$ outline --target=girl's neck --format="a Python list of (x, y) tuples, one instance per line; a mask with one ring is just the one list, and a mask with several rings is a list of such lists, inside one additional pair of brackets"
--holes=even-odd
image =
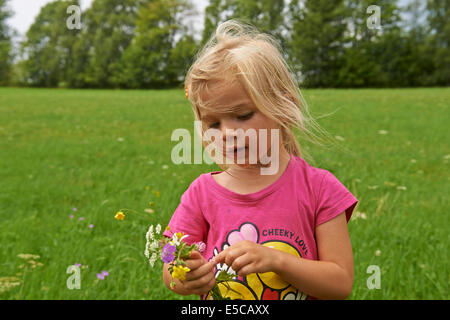
[(232, 191), (243, 194), (256, 192), (270, 185), (279, 179), (286, 169), (290, 160), (290, 155), (283, 146), (280, 150), (278, 162), (278, 169), (274, 175), (265, 175), (261, 174), (261, 167), (256, 165), (244, 167), (233, 166), (219, 175), (212, 175), (218, 183)]

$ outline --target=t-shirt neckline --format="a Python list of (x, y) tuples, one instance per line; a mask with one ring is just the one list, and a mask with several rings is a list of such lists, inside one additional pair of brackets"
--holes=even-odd
[(280, 188), (288, 178), (290, 175), (290, 171), (292, 171), (294, 166), (294, 156), (290, 153), (290, 158), (287, 166), (282, 174), (278, 179), (268, 186), (256, 192), (244, 194), (237, 193), (226, 188), (215, 181), (212, 175), (223, 171), (216, 171), (210, 172), (206, 174), (207, 180), (210, 186), (219, 194), (228, 199), (234, 200), (240, 202), (252, 202), (260, 200), (265, 197), (269, 195)]

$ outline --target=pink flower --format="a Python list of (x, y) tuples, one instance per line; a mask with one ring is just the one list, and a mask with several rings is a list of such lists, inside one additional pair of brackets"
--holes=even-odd
[(196, 242), (195, 245), (197, 246), (198, 250), (200, 253), (204, 252), (205, 248), (206, 250), (206, 245), (205, 243), (200, 241), (201, 242)]
[(80, 217), (79, 220), (79, 221), (83, 221), (85, 218), (84, 217)]
[(73, 219), (74, 217), (74, 215), (72, 214), (68, 216), (70, 217), (68, 218)]
[(88, 227), (92, 229), (94, 228), (94, 225), (92, 224), (91, 223)]
[(109, 275), (110, 274), (106, 271), (105, 270), (101, 271), (101, 273), (97, 273), (96, 275), (98, 279), (103, 280), (104, 280), (105, 277)]

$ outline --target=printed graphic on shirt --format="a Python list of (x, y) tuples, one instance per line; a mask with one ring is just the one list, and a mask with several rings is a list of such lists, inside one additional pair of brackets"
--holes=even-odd
[[(307, 295), (299, 291), (298, 289), (286, 282), (274, 272), (267, 272), (265, 273), (256, 273), (250, 274), (244, 277), (236, 276), (232, 281), (228, 281), (227, 284), (231, 289), (230, 291), (224, 284), (219, 284), (219, 288), (223, 296), (233, 299), (252, 300), (303, 300), (307, 298)], [(235, 243), (244, 240), (248, 240), (259, 244), (260, 237), (258, 229), (253, 223), (247, 222), (241, 225), (239, 229), (230, 231), (227, 236), (226, 240), (222, 245), (222, 251)], [(260, 243), (261, 245), (288, 253), (301, 258), (301, 255), (295, 247), (288, 243), (280, 240), (271, 240)], [(220, 271), (225, 270), (229, 273), (237, 274), (232, 268), (223, 263), (216, 266), (217, 270), (216, 276)], [(216, 246), (214, 249), (214, 256), (220, 254)], [(205, 299), (212, 299), (209, 293)]]

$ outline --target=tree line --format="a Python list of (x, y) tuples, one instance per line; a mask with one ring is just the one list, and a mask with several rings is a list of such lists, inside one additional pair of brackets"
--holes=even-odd
[[(279, 41), (286, 59), (301, 84), (306, 87), (381, 87), (448, 86), (450, 77), (450, 17), (449, 12), (450, 0), (412, 0), (401, 8), (396, 0), (264, 0), (257, 1), (241, 0), (210, 0), (204, 12), (203, 31), (199, 36), (191, 24), (199, 14), (193, 0), (94, 0), (89, 8), (82, 12), (80, 28), (68, 28), (67, 21), (70, 16), (67, 9), (72, 5), (80, 6), (79, 0), (57, 0), (44, 5), (15, 51), (12, 41), (12, 31), (6, 20), (13, 14), (8, 6), (7, 0), (0, 0), (0, 85), (85, 88), (166, 88), (180, 86), (197, 50), (210, 38), (218, 24), (234, 17), (254, 25), (260, 30), (276, 37)], [(375, 5), (377, 10), (367, 10)]]

